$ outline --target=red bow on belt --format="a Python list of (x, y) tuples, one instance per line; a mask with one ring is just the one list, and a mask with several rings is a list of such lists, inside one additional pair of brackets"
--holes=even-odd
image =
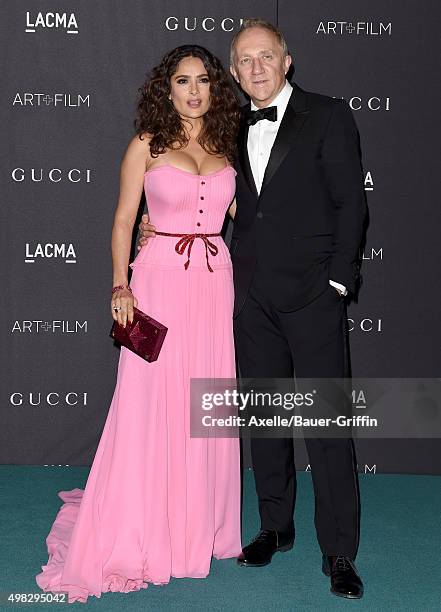
[(175, 246), (175, 251), (181, 256), (188, 247), (188, 253), (187, 251), (188, 258), (184, 265), (184, 266), (187, 271), (190, 261), (191, 250), (195, 239), (199, 238), (203, 240), (205, 247), (205, 251), (208, 270), (214, 272), (209, 263), (208, 252), (213, 256), (218, 255), (218, 247), (210, 241), (209, 242), (208, 237), (216, 236), (220, 236), (220, 233), (203, 234), (199, 233), (187, 234), (178, 234), (156, 231), (157, 236), (158, 235), (177, 237), (181, 238)]

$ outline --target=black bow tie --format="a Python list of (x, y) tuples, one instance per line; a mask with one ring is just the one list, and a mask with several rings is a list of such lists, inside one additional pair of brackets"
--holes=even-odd
[(255, 125), (259, 120), (266, 119), (273, 122), (277, 120), (277, 106), (271, 106), (265, 108), (254, 111), (250, 110), (246, 112), (246, 123), (250, 126)]

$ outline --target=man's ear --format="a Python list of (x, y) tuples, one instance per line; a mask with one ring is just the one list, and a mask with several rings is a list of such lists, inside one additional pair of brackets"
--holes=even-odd
[(289, 55), (288, 55), (284, 58), (284, 62), (285, 74), (286, 75), (292, 63), (292, 57)]
[(231, 63), (230, 65), (230, 72), (237, 83), (239, 83), (239, 79), (236, 71), (235, 68)]

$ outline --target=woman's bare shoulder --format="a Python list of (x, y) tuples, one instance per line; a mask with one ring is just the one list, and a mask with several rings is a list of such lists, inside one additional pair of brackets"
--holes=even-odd
[(152, 136), (150, 133), (142, 133), (140, 134), (138, 133), (134, 135), (129, 143), (129, 146), (135, 148), (142, 150), (143, 149), (150, 151), (150, 147), (149, 147)]
[(140, 134), (136, 133), (132, 138), (128, 144), (125, 155), (126, 160), (138, 163), (142, 161), (145, 167), (147, 167), (151, 160), (150, 143), (152, 136), (146, 133)]

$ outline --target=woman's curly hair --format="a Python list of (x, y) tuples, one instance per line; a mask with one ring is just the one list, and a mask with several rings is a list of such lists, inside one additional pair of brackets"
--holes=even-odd
[(137, 113), (135, 128), (141, 140), (143, 134), (148, 133), (152, 135), (150, 142), (150, 151), (153, 158), (171, 148), (184, 148), (188, 141), (181, 118), (168, 97), (171, 90), (171, 77), (176, 73), (180, 60), (189, 57), (201, 58), (208, 75), (210, 86), (210, 106), (203, 118), (203, 126), (197, 140), (204, 150), (211, 154), (224, 155), (232, 163), (236, 156), (236, 141), (239, 124), (240, 108), (230, 77), (225, 71), (219, 59), (203, 47), (196, 45), (183, 45), (172, 50), (165, 55), (159, 65), (153, 68), (150, 76), (138, 90)]

